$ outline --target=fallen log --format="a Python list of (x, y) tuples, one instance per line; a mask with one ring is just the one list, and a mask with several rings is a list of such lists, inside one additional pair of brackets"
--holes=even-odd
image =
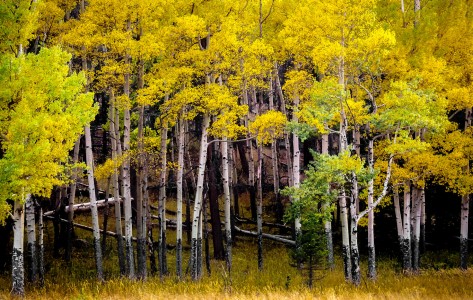
[[(74, 212), (82, 212), (89, 211), (90, 209), (90, 202), (85, 202), (87, 203), (82, 203), (74, 204), (73, 207)], [(101, 200), (97, 201), (97, 208), (101, 208), (106, 206), (106, 200)], [(42, 215), (46, 217), (54, 215), (55, 211), (47, 211)], [(116, 200), (113, 197), (108, 199), (108, 204), (114, 204)], [(68, 213), (69, 211), (69, 206), (65, 206), (65, 212)], [(121, 202), (124, 200), (120, 199), (118, 200)]]
[[(94, 229), (91, 227), (81, 224), (77, 223), (73, 223), (73, 226), (79, 228), (89, 231), (93, 232)], [(101, 234), (105, 233), (107, 235), (115, 237), (117, 237), (117, 233), (110, 231), (104, 231), (103, 229), (99, 229)], [(56, 218), (53, 216), (47, 215), (49, 216), (44, 216), (48, 219), (54, 220)], [(69, 223), (69, 221), (65, 219), (60, 218), (59, 220), (62, 222), (67, 223)], [(131, 238), (133, 239), (131, 240), (136, 241), (136, 238), (134, 237)], [(123, 237), (124, 239), (124, 236)]]
[[(295, 246), (295, 241), (280, 237), (280, 236), (273, 235), (265, 233), (262, 233), (263, 238), (269, 239), (272, 240), (283, 243), (288, 245)], [(257, 232), (246, 230), (240, 228), (236, 226), (234, 226), (234, 228), (236, 232), (250, 236), (258, 237), (256, 236), (258, 236)]]
[[(290, 227), (286, 225), (274, 223), (268, 222), (263, 222), (262, 225), (265, 226), (274, 228), (278, 228), (288, 230), (292, 230), (291, 227)], [(235, 215), (235, 220), (242, 223), (247, 223), (256, 224), (256, 221), (249, 219), (236, 216)]]

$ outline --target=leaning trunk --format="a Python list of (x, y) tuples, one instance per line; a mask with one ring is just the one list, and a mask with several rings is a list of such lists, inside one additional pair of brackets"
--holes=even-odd
[(208, 129), (210, 121), (210, 116), (205, 113), (202, 125), (202, 133), (200, 149), (198, 175), (195, 198), (192, 225), (191, 255), (190, 260), (190, 264), (191, 276), (193, 280), (197, 280), (199, 278), (199, 274), (198, 270), (199, 262), (198, 260), (201, 255), (201, 238), (199, 238), (199, 233), (201, 228), (200, 224), (201, 219), (202, 201), (203, 188), (204, 183), (205, 167), (207, 156), (207, 149)]

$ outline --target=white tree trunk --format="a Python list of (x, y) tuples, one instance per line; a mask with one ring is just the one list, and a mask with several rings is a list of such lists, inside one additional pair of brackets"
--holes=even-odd
[(191, 276), (193, 280), (197, 280), (199, 276), (198, 269), (199, 264), (198, 259), (201, 255), (201, 239), (199, 233), (201, 230), (201, 226), (199, 226), (201, 220), (202, 200), (203, 189), (205, 170), (207, 156), (208, 136), (208, 132), (207, 132), (210, 122), (210, 116), (207, 114), (205, 114), (203, 119), (202, 126), (202, 133), (200, 147), (199, 163), (197, 183), (193, 214), (192, 229), (191, 254), (190, 262), (191, 266)]
[(221, 143), (222, 163), (222, 176), (224, 196), (224, 202), (225, 224), (226, 252), (226, 258), (227, 268), (228, 272), (231, 272), (232, 260), (232, 246), (231, 223), (231, 197), (229, 177), (229, 172), (228, 145), (227, 138), (223, 136), (223, 142)]
[[(333, 240), (332, 235), (332, 221), (327, 219), (324, 223), (325, 232), (327, 245), (328, 257), (327, 259), (329, 267), (333, 270), (335, 265), (334, 264)], [(323, 136), (322, 134), (322, 142), (321, 153), (324, 155), (328, 155), (328, 134), (324, 134)], [(324, 202), (322, 204), (322, 208), (324, 211), (330, 208), (330, 203)], [(326, 188), (329, 189), (329, 187)]]
[(26, 210), (26, 219), (27, 241), (27, 260), (28, 280), (31, 282), (35, 282), (37, 279), (37, 252), (36, 241), (35, 218), (35, 207), (33, 198), (28, 194), (26, 198), (26, 202), (25, 206)]
[(38, 267), (39, 283), (42, 288), (44, 285), (45, 266), (44, 263), (44, 230), (43, 217), (43, 213), (41, 205), (39, 205), (38, 227), (39, 231), (38, 236)]
[[(68, 213), (68, 217), (67, 234), (67, 238), (66, 253), (65, 258), (66, 262), (70, 262), (71, 258), (72, 250), (72, 241), (73, 225), (74, 211), (70, 210)], [(77, 183), (76, 183), (78, 175), (77, 172), (79, 172), (78, 168), (74, 168), (72, 172), (72, 179), (71, 177), (72, 182), (70, 186), (70, 191), (68, 204), (70, 208), (74, 206), (76, 189)], [(81, 137), (79, 136), (75, 143), (73, 153), (73, 162), (74, 164), (78, 163), (78, 159), (80, 147), (80, 143)]]
[(257, 200), (258, 198), (257, 209), (257, 229), (258, 237), (257, 235), (258, 251), (258, 270), (261, 271), (263, 270), (263, 252), (262, 217), (262, 201), (263, 203), (262, 196), (262, 168), (263, 164), (262, 153), (262, 146), (258, 144), (258, 168), (257, 172), (258, 184), (258, 195)]
[(86, 159), (87, 167), (87, 174), (89, 190), (90, 203), (91, 211), (94, 242), (95, 257), (97, 276), (98, 280), (102, 282), (103, 278), (102, 255), (100, 240), (100, 232), (98, 215), (96, 194), (94, 179), (94, 162), (92, 148), (91, 136), (90, 127), (86, 125), (85, 130)]
[(461, 210), (461, 217), (460, 240), (460, 268), (465, 271), (468, 267), (468, 229), (469, 207), (469, 195), (462, 195)]
[(11, 294), (23, 297), (25, 292), (24, 289), (24, 265), (23, 254), (24, 232), (24, 211), (25, 205), (15, 200), (13, 210), (13, 234), (14, 238), (13, 240), (12, 263), (12, 287)]
[(415, 201), (415, 205), (413, 205), (414, 209), (415, 218), (413, 229), (413, 242), (412, 240), (413, 247), (412, 252), (413, 250), (413, 258), (412, 265), (413, 271), (418, 272), (420, 265), (420, 231), (421, 223), (422, 201), (423, 195), (424, 193), (424, 189), (415, 187), (417, 191), (415, 197), (412, 201)]
[(176, 244), (177, 242), (176, 251), (176, 271), (178, 279), (181, 279), (182, 275), (182, 215), (183, 193), (183, 180), (184, 158), (184, 148), (185, 130), (184, 119), (180, 117), (178, 125), (178, 156), (177, 185), (177, 221)]
[(400, 205), (399, 196), (399, 191), (396, 189), (394, 189), (393, 194), (394, 209), (395, 211), (397, 229), (399, 245), (402, 249), (403, 235), (404, 237), (403, 228), (403, 223)]
[[(293, 132), (293, 168), (292, 172), (293, 184), (295, 188), (300, 188), (300, 147), (299, 138), (297, 134)], [(298, 123), (298, 118), (296, 113), (298, 109), (299, 101), (299, 96), (295, 94), (294, 101), (294, 107), (292, 121), (294, 123)], [(296, 237), (300, 235), (301, 229), (301, 221), (299, 216), (295, 220), (295, 229)], [(293, 199), (294, 202), (296, 202), (300, 199), (294, 198)]]
[(166, 219), (165, 215), (166, 199), (166, 183), (167, 161), (167, 136), (168, 130), (166, 127), (161, 130), (161, 147), (160, 151), (161, 155), (160, 174), (159, 202), (158, 207), (158, 212), (160, 220), (159, 233), (158, 248), (159, 266), (160, 276), (164, 276), (167, 272), (167, 260), (166, 237)]
[[(372, 279), (376, 279), (376, 259), (375, 254), (374, 231), (374, 209), (373, 205), (374, 197), (374, 179), (370, 179), (368, 186), (368, 197), (367, 199), (368, 207), (370, 210), (368, 214), (368, 278)], [(368, 143), (368, 167), (370, 172), (372, 172), (374, 168), (374, 142), (371, 138)]]
[(404, 185), (404, 204), (403, 227), (403, 236), (401, 248), (401, 251), (403, 259), (403, 272), (410, 272), (412, 268), (411, 253), (411, 226), (410, 222), (411, 218), (411, 183), (409, 179)]
[(351, 260), (352, 276), (351, 281), (357, 286), (360, 284), (361, 278), (359, 260), (359, 253), (357, 237), (358, 220), (357, 219), (358, 215), (357, 213), (356, 204), (358, 197), (358, 184), (356, 175), (353, 172), (352, 177), (352, 184), (350, 202), (350, 242)]
[[(116, 238), (117, 242), (118, 258), (120, 272), (121, 276), (126, 274), (126, 265), (125, 252), (123, 242), (122, 218), (121, 213), (121, 206), (120, 201), (115, 201), (114, 207), (115, 219), (115, 231), (117, 235)], [(119, 125), (118, 113), (116, 116), (115, 107), (115, 103), (114, 98), (113, 91), (112, 89), (110, 96), (111, 100), (110, 115), (110, 133), (112, 156), (112, 160), (116, 161), (117, 159), (119, 148), (118, 142), (120, 137), (117, 133)], [(118, 169), (112, 176), (113, 195), (114, 199), (120, 199), (119, 174), (118, 176)]]

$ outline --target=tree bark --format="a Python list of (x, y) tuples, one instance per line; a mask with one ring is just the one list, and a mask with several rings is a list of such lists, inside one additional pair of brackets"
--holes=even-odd
[[(325, 233), (327, 245), (327, 260), (329, 267), (329, 268), (333, 270), (335, 266), (334, 261), (333, 241), (332, 234), (332, 224), (331, 220), (326, 220), (324, 223)], [(328, 134), (324, 134), (323, 136), (322, 134), (322, 142), (321, 153), (324, 155), (328, 155)], [(328, 209), (329, 209), (330, 204), (325, 202), (321, 204), (324, 211)], [(326, 188), (329, 189), (329, 187)]]
[(211, 216), (214, 258), (220, 260), (225, 258), (225, 255), (223, 245), (223, 236), (221, 228), (221, 224), (218, 201), (218, 194), (216, 174), (217, 170), (215, 166), (216, 161), (215, 154), (213, 150), (214, 143), (208, 145), (208, 153), (207, 162), (209, 190), (209, 203)]
[[(68, 221), (69, 221), (67, 229), (67, 238), (65, 254), (65, 260), (68, 264), (71, 261), (72, 247), (73, 225), (74, 211), (70, 210), (68, 214)], [(75, 200), (76, 187), (77, 175), (78, 169), (74, 168), (72, 172), (72, 182), (70, 186), (69, 203), (69, 207), (73, 207)], [(76, 164), (78, 163), (78, 159), (79, 153), (81, 136), (80, 138), (79, 136), (75, 143), (73, 153), (73, 163)]]
[[(24, 211), (25, 205), (15, 200), (13, 210), (13, 240), (12, 263), (12, 287), (11, 294), (17, 296), (23, 297), (25, 293), (24, 286), (24, 266), (23, 253), (24, 231)], [(26, 197), (30, 197), (29, 195)]]
[[(126, 275), (126, 266), (125, 251), (123, 243), (123, 236), (122, 225), (121, 208), (120, 201), (115, 201), (114, 207), (115, 219), (115, 231), (117, 235), (116, 239), (117, 241), (117, 247), (119, 267), (121, 275)], [(115, 100), (113, 90), (111, 90), (110, 95), (110, 104), (111, 102), (110, 111), (110, 134), (112, 150), (112, 160), (116, 161), (118, 156), (118, 150), (122, 147), (118, 145), (120, 137), (118, 133), (119, 121), (118, 115), (115, 110)], [(120, 199), (119, 177), (117, 169), (112, 176), (113, 195), (114, 199)]]
[(257, 229), (258, 237), (257, 235), (258, 253), (258, 270), (261, 271), (263, 270), (263, 243), (262, 220), (262, 207), (263, 203), (262, 188), (262, 169), (263, 165), (262, 150), (262, 145), (258, 145), (258, 167), (257, 171), (258, 189), (258, 194), (257, 217)]
[(226, 248), (225, 255), (227, 267), (227, 270), (230, 274), (232, 265), (232, 245), (231, 222), (231, 200), (229, 167), (229, 158), (228, 160), (229, 149), (227, 139), (226, 137), (223, 137), (223, 142), (221, 143), (222, 163), (222, 176), (224, 196), (224, 203), (225, 225), (225, 232)]
[(27, 241), (27, 275), (29, 282), (35, 282), (37, 279), (37, 248), (36, 241), (35, 218), (35, 208), (34, 201), (31, 196), (32, 195), (27, 195), (25, 207), (26, 207), (26, 219)]
[(94, 241), (95, 259), (97, 275), (97, 278), (99, 281), (103, 281), (102, 253), (101, 249), (100, 238), (100, 232), (98, 214), (96, 202), (96, 195), (94, 177), (94, 163), (92, 149), (91, 135), (89, 126), (85, 126), (85, 131), (86, 158), (87, 166), (87, 174), (89, 189), (90, 204), (91, 210), (92, 222)]
[(184, 119), (180, 117), (178, 124), (178, 159), (177, 182), (176, 180), (177, 188), (177, 221), (176, 244), (176, 274), (179, 280), (182, 278), (182, 215), (183, 193), (183, 180), (184, 158), (184, 151), (185, 143), (184, 145), (185, 134)]
[(166, 198), (166, 183), (167, 161), (167, 136), (168, 130), (165, 126), (161, 131), (161, 146), (160, 154), (161, 152), (160, 177), (159, 200), (158, 208), (159, 207), (158, 213), (160, 220), (159, 232), (158, 247), (158, 260), (160, 275), (161, 277), (167, 274), (167, 259), (166, 236), (166, 220), (165, 216)]
[(201, 239), (199, 239), (199, 233), (201, 228), (200, 223), (201, 223), (202, 199), (205, 169), (205, 165), (207, 157), (207, 146), (208, 132), (207, 132), (210, 122), (210, 116), (207, 114), (205, 114), (203, 119), (202, 126), (202, 132), (200, 148), (199, 160), (199, 164), (197, 184), (194, 205), (192, 227), (192, 232), (191, 253), (190, 264), (191, 276), (193, 280), (197, 280), (199, 277), (199, 269), (198, 271), (199, 264), (198, 259), (201, 255)]
[[(368, 214), (368, 278), (374, 280), (375, 280), (377, 275), (376, 268), (375, 244), (374, 239), (374, 209), (373, 205), (374, 197), (374, 179), (370, 179), (368, 185), (368, 199), (367, 197), (368, 207), (370, 210)], [(371, 137), (368, 142), (368, 168), (371, 173), (374, 169), (374, 142)]]
[(411, 251), (411, 226), (410, 222), (411, 216), (410, 218), (411, 212), (411, 184), (410, 180), (407, 180), (404, 185), (404, 200), (403, 231), (403, 235), (401, 247), (401, 251), (403, 259), (403, 272), (411, 272), (412, 268)]
[(461, 217), (460, 240), (460, 268), (463, 270), (467, 270), (468, 266), (468, 230), (469, 208), (469, 195), (463, 195), (461, 203)]

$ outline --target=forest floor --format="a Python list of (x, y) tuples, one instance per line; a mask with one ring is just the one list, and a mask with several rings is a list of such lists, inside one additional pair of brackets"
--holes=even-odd
[[(320, 270), (316, 272), (312, 290), (307, 285), (307, 270), (299, 270), (292, 265), (289, 248), (278, 243), (264, 240), (264, 269), (258, 272), (256, 255), (257, 251), (256, 239), (248, 237), (238, 237), (233, 249), (233, 268), (231, 274), (226, 271), (225, 261), (212, 259), (209, 274), (204, 262), (203, 278), (198, 282), (193, 282), (187, 274), (180, 282), (175, 275), (175, 250), (171, 246), (167, 253), (169, 275), (162, 278), (157, 275), (149, 275), (146, 281), (132, 280), (120, 277), (118, 267), (115, 238), (108, 237), (104, 260), (105, 282), (96, 282), (91, 232), (76, 228), (76, 233), (83, 243), (73, 249), (72, 263), (68, 266), (62, 258), (52, 258), (53, 232), (52, 223), (47, 221), (45, 234), (46, 256), (46, 275), (44, 287), (39, 287), (31, 283), (26, 284), (26, 299), (155, 299), (341, 299), (473, 299), (473, 270), (463, 271), (452, 267), (457, 255), (453, 253), (426, 253), (422, 260), (424, 268), (419, 274), (402, 274), (395, 259), (382, 256), (378, 258), (378, 276), (376, 282), (366, 278), (366, 258), (362, 258), (361, 270), (363, 275), (361, 285), (356, 287), (344, 280), (340, 255), (336, 254), (336, 265), (334, 270)], [(11, 299), (10, 295), (11, 281), (10, 274), (0, 274), (0, 299)], [(188, 249), (184, 233), (184, 271), (188, 261)], [(88, 215), (79, 215), (75, 221), (84, 224), (90, 221)], [(167, 239), (169, 245), (175, 242), (175, 232), (170, 230)], [(109, 230), (114, 227), (113, 222), (108, 226)]]

